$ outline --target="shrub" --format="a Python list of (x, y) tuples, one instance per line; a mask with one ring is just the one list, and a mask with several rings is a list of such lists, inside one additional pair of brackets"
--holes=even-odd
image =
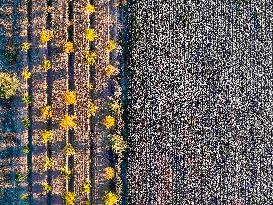
[(0, 72), (0, 98), (3, 99), (9, 99), (16, 94), (17, 91), (19, 86), (19, 80), (13, 75), (8, 73), (2, 72)]
[(84, 201), (83, 200), (82, 205), (92, 205), (90, 201)]
[(26, 192), (25, 194), (21, 194), (20, 197), (22, 200), (27, 200), (29, 196)]
[(28, 146), (24, 146), (22, 150), (22, 153), (26, 155), (30, 152), (28, 151), (30, 151)]
[(15, 178), (16, 181), (19, 182), (23, 182), (26, 178), (26, 176), (24, 174), (20, 173), (16, 173)]
[(6, 60), (10, 63), (16, 62), (16, 61), (18, 54), (18, 50), (14, 49), (6, 49), (4, 52), (4, 56)]
[(31, 44), (27, 42), (24, 42), (24, 44), (23, 42), (21, 46), (22, 50), (23, 51), (27, 52), (30, 48)]
[(117, 101), (113, 101), (110, 103), (110, 107), (112, 111), (118, 114), (120, 114), (121, 108), (121, 103), (120, 102), (116, 100)]
[(93, 90), (94, 88), (94, 87), (90, 82), (89, 84), (88, 82), (87, 87), (89, 90)]

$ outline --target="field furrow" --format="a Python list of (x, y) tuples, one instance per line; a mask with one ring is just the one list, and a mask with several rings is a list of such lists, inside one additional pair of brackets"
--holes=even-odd
[(94, 169), (95, 174), (94, 179), (95, 184), (94, 191), (94, 204), (102, 204), (102, 199), (104, 194), (107, 190), (108, 181), (104, 177), (104, 169), (110, 165), (109, 156), (109, 131), (102, 125), (101, 121), (107, 113), (107, 109), (109, 101), (108, 95), (109, 95), (108, 79), (105, 73), (105, 69), (108, 64), (110, 59), (109, 52), (106, 51), (106, 47), (110, 39), (110, 26), (115, 22), (113, 18), (110, 13), (110, 2), (102, 2), (94, 3), (97, 9), (96, 12), (95, 22), (97, 34), (97, 39), (95, 43), (96, 51), (98, 57), (97, 62), (95, 66), (95, 73), (94, 77), (95, 81), (95, 89), (96, 97), (99, 109), (100, 115), (97, 119), (97, 123), (94, 128), (95, 134), (95, 140)]
[(32, 142), (33, 150), (32, 154), (33, 174), (32, 181), (33, 179), (33, 198), (35, 203), (39, 203), (43, 204), (46, 203), (46, 196), (43, 192), (42, 187), (42, 183), (46, 182), (47, 177), (47, 173), (44, 167), (45, 162), (47, 154), (47, 149), (46, 145), (42, 142), (42, 131), (46, 129), (46, 124), (42, 117), (41, 113), (41, 109), (46, 105), (46, 100), (47, 96), (46, 91), (46, 72), (41, 65), (43, 60), (46, 55), (46, 50), (45, 46), (40, 44), (40, 37), (41, 31), (46, 28), (46, 7), (47, 3), (46, 0), (41, 1), (33, 1), (33, 33), (31, 45), (33, 53), (36, 53), (33, 57), (32, 80), (32, 117), (33, 121), (32, 130)]
[(66, 182), (65, 178), (60, 175), (60, 169), (66, 167), (66, 158), (63, 149), (66, 143), (66, 138), (65, 131), (59, 125), (61, 120), (64, 116), (66, 112), (66, 106), (64, 102), (64, 95), (67, 88), (67, 71), (68, 63), (67, 54), (63, 52), (63, 48), (67, 38), (67, 30), (66, 28), (67, 22), (66, 18), (67, 4), (64, 0), (59, 0), (53, 3), (53, 7), (52, 11), (53, 15), (52, 21), (52, 25), (54, 36), (52, 43), (52, 64), (53, 76), (52, 99), (52, 110), (53, 114), (52, 121), (53, 127), (52, 127), (54, 138), (52, 142), (52, 152), (53, 166), (52, 183), (53, 187), (52, 194), (52, 204), (62, 204), (63, 202), (62, 197), (66, 191)]
[(89, 42), (85, 35), (85, 31), (89, 26), (89, 15), (84, 11), (84, 7), (87, 5), (85, 0), (81, 0), (76, 2), (74, 7), (75, 15), (74, 26), (75, 24), (75, 39), (74, 41), (76, 46), (75, 61), (75, 67), (74, 76), (75, 88), (77, 96), (77, 101), (74, 108), (77, 124), (74, 130), (75, 136), (75, 160), (74, 164), (75, 174), (74, 189), (79, 201), (82, 202), (89, 200), (89, 194), (82, 191), (82, 186), (84, 183), (89, 181), (90, 173), (90, 166), (89, 162), (90, 157), (89, 138), (88, 113), (89, 91), (88, 87), (89, 79), (89, 67), (84, 60), (84, 52), (89, 51)]

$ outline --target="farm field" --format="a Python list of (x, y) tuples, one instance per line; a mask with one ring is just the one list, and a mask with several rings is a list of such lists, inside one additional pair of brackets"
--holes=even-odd
[(273, 123), (273, 71), (272, 67), (273, 49), (273, 6), (269, 0), (140, 0), (0, 0), (0, 205), (273, 205), (272, 153), (273, 149), (272, 127)]
[(16, 125), (11, 124), (4, 129), (15, 129), (10, 131), (3, 130), (1, 138), (1, 170), (0, 174), (1, 204), (86, 204), (124, 203), (122, 196), (124, 180), (121, 173), (121, 165), (127, 144), (122, 135), (125, 130), (123, 121), (122, 96), (123, 49), (124, 45), (121, 38), (124, 34), (125, 29), (124, 13), (126, 9), (126, 2), (111, 1), (90, 1), (82, 0), (78, 1), (50, 0), (28, 0), (24, 1), (1, 1), (1, 24), (4, 29), (2, 41), (4, 60), (0, 63), (5, 63), (4, 68), (8, 73), (17, 76), (18, 80), (13, 85), (19, 88), (16, 96), (2, 101), (12, 107), (1, 107), (1, 114), (7, 118), (6, 114), (11, 114)]
[(213, 1), (199, 0), (150, 1), (144, 0), (131, 3), (129, 11), (131, 31), (130, 52), (128, 86), (128, 99), (130, 103), (128, 115), (129, 144), (130, 150), (127, 171), (128, 204), (190, 205), (268, 205), (273, 203), (272, 146), (273, 99), (272, 86), (272, 18), (273, 10), (271, 2), (254, 0), (217, 0)]

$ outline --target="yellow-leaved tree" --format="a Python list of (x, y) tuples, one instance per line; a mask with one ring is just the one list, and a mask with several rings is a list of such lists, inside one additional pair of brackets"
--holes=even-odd
[(115, 124), (115, 118), (109, 115), (105, 117), (102, 121), (102, 122), (105, 126), (105, 127), (109, 129), (110, 128), (114, 126)]
[(62, 120), (61, 119), (60, 125), (62, 128), (67, 130), (75, 127), (76, 125), (75, 120), (75, 116), (73, 116), (66, 114)]
[(88, 105), (88, 117), (94, 117), (95, 116), (98, 109), (98, 105), (97, 107), (96, 104), (94, 102), (90, 101)]
[(111, 141), (112, 149), (115, 154), (121, 155), (127, 148), (128, 147), (126, 141), (124, 141), (122, 136), (118, 135), (113, 135)]
[(91, 29), (89, 28), (85, 30), (85, 34), (87, 39), (92, 42), (93, 41), (95, 40), (96, 36), (95, 30), (93, 29)]
[(115, 176), (115, 169), (111, 167), (106, 167), (104, 170), (104, 178), (107, 180), (112, 180)]
[(71, 42), (69, 41), (65, 43), (64, 47), (64, 51), (68, 54), (74, 53), (75, 50), (73, 42)]
[(117, 205), (119, 201), (119, 197), (114, 193), (110, 191), (110, 192), (105, 193), (104, 197), (103, 195), (103, 200), (105, 204), (106, 205)]
[(110, 40), (107, 44), (106, 47), (106, 51), (108, 52), (112, 52), (115, 48), (116, 50), (116, 42), (114, 40)]
[(52, 118), (52, 111), (51, 106), (44, 106), (41, 110), (42, 117), (44, 120), (48, 120), (48, 119)]
[(84, 11), (88, 14), (96, 12), (95, 11), (95, 6), (91, 4), (88, 4), (84, 9)]
[(74, 205), (76, 201), (76, 194), (73, 192), (66, 192), (64, 196), (64, 198), (66, 205)]
[(65, 92), (64, 100), (67, 105), (71, 105), (76, 103), (76, 92), (74, 91), (69, 91), (69, 90)]
[(51, 30), (45, 29), (41, 31), (40, 38), (41, 43), (44, 44), (51, 40), (52, 40), (53, 36), (53, 32)]

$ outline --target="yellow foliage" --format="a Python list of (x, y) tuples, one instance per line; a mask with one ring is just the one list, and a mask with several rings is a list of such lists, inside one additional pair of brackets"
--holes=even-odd
[(50, 186), (47, 182), (43, 182), (42, 187), (43, 191), (46, 193), (50, 192), (52, 190), (52, 186)]
[(120, 113), (121, 107), (121, 103), (119, 101), (115, 100), (116, 101), (113, 101), (110, 105), (111, 110), (117, 113)]
[(24, 117), (22, 120), (23, 125), (25, 129), (29, 129), (30, 127), (30, 121), (28, 117)]
[(103, 195), (103, 200), (105, 204), (106, 205), (117, 205), (119, 200), (118, 198), (119, 198), (116, 194), (110, 191), (110, 192), (105, 193), (104, 197)]
[(110, 40), (107, 45), (106, 48), (107, 51), (110, 52), (112, 51), (116, 48), (116, 44), (114, 40)]
[(31, 71), (30, 73), (28, 69), (24, 69), (22, 73), (22, 76), (24, 80), (28, 80), (31, 76)]
[(127, 4), (127, 1), (129, 0), (121, 0), (121, 4), (123, 5)]
[(121, 109), (121, 104), (117, 101), (113, 101), (110, 105), (111, 110), (119, 114)]
[(47, 6), (46, 10), (49, 14), (50, 13), (52, 12), (54, 8), (50, 6)]
[(19, 81), (16, 77), (15, 75), (4, 72), (0, 72), (0, 98), (3, 99), (9, 99), (16, 94), (17, 90), (19, 86)]
[(52, 40), (53, 36), (53, 32), (47, 29), (44, 30), (43, 29), (40, 35), (40, 40), (42, 44), (44, 44), (51, 40)]
[(112, 148), (113, 152), (120, 155), (121, 154), (126, 150), (128, 146), (126, 142), (127, 141), (124, 141), (122, 136), (118, 135), (113, 135), (111, 140)]
[(66, 205), (74, 205), (76, 201), (76, 194), (73, 192), (66, 192), (64, 196), (64, 198)]
[(22, 151), (25, 155), (29, 153), (30, 149), (29, 150), (28, 146), (24, 146), (22, 150)]
[(85, 34), (87, 39), (92, 42), (93, 41), (95, 40), (96, 36), (95, 29), (89, 29), (89, 28), (85, 30)]
[(74, 91), (66, 91), (65, 93), (64, 100), (67, 105), (71, 105), (76, 103), (76, 92)]
[(43, 143), (47, 144), (46, 143), (53, 140), (53, 133), (50, 129), (50, 131), (44, 130), (42, 133), (42, 134)]
[(66, 145), (64, 149), (65, 154), (68, 156), (74, 155), (75, 154), (75, 150), (73, 146), (69, 143), (67, 144)]
[(28, 93), (25, 93), (22, 98), (23, 103), (27, 105), (31, 103), (31, 96), (28, 95)]
[(28, 194), (21, 194), (20, 197), (22, 200), (27, 200), (29, 196)]
[(75, 121), (74, 123), (75, 116), (68, 115), (66, 114), (62, 120), (61, 119), (60, 125), (62, 128), (67, 130), (68, 129), (74, 128), (76, 125)]
[(27, 42), (23, 42), (25, 43), (22, 43), (21, 47), (23, 51), (27, 52), (30, 48), (30, 46), (31, 44)]
[(67, 179), (69, 179), (69, 177), (70, 177), (72, 173), (68, 168), (64, 167), (65, 168), (61, 168), (60, 171), (61, 175)]
[(52, 159), (50, 159), (50, 158), (46, 156), (44, 164), (44, 167), (45, 171), (51, 168), (52, 168), (53, 164)]
[(83, 54), (85, 62), (87, 63), (85, 64), (91, 65), (95, 64), (96, 60), (96, 53), (94, 52), (85, 51)]
[(95, 11), (95, 6), (90, 4), (88, 4), (84, 9), (85, 12), (89, 14), (92, 13), (96, 12)]
[(109, 115), (105, 117), (102, 122), (105, 126), (105, 127), (109, 129), (110, 128), (114, 126), (115, 124), (115, 118), (111, 116), (110, 117)]
[(51, 118), (52, 118), (52, 111), (51, 106), (44, 106), (41, 110), (42, 118), (46, 120), (47, 120)]
[(105, 69), (105, 72), (108, 77), (109, 77), (113, 75), (117, 75), (119, 71), (118, 70), (117, 68), (112, 65), (108, 65)]
[(91, 90), (93, 90), (94, 87), (93, 86), (91, 83), (88, 83), (87, 88)]
[(93, 117), (95, 116), (98, 109), (98, 108), (95, 103), (91, 102), (89, 102), (88, 107), (88, 117), (94, 116)]
[(15, 180), (19, 182), (23, 182), (26, 178), (26, 175), (25, 175), (21, 173), (16, 173), (15, 178)]
[(104, 177), (106, 180), (110, 180), (114, 178), (115, 176), (115, 169), (111, 167), (106, 167), (104, 170)]
[(74, 44), (71, 42), (69, 41), (65, 43), (64, 47), (64, 51), (68, 54), (75, 52), (74, 51)]
[(121, 94), (122, 94), (121, 89), (120, 87), (116, 87), (116, 91), (115, 91), (114, 95), (116, 98), (120, 98)]
[(44, 70), (46, 71), (50, 69), (51, 68), (51, 64), (50, 60), (46, 59), (45, 58), (42, 62), (42, 68), (46, 69)]
[(91, 184), (92, 183), (88, 180), (84, 182), (82, 186), (82, 192), (86, 193), (90, 192)]

